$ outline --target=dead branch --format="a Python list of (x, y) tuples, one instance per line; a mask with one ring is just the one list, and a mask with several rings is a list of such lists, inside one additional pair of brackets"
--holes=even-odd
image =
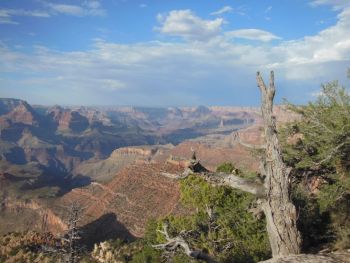
[(193, 173), (191, 169), (187, 168), (186, 168), (184, 172), (181, 174), (177, 174), (165, 172), (160, 172), (160, 175), (164, 176), (171, 179), (179, 180), (184, 179), (190, 175), (192, 173)]
[(216, 173), (217, 172), (197, 173), (190, 170), (192, 169), (187, 168), (184, 173), (180, 174), (161, 172), (160, 175), (164, 176), (171, 179), (179, 180), (183, 179), (187, 177), (191, 174), (194, 174), (201, 177), (205, 180), (209, 182), (214, 185), (218, 185), (227, 186), (246, 192), (253, 194), (259, 197), (263, 197), (265, 193), (265, 189), (263, 184), (255, 180), (247, 179), (237, 176), (233, 174), (227, 174), (222, 172)]
[(223, 185), (227, 186), (247, 192), (255, 195), (259, 197), (263, 197), (265, 194), (265, 188), (263, 184), (254, 180), (242, 178), (233, 174), (228, 174), (221, 172), (215, 173), (217, 172), (211, 172), (213, 173), (199, 174), (199, 176), (200, 176), (212, 184), (217, 185)]
[(157, 231), (163, 234), (167, 242), (163, 244), (154, 245), (151, 247), (158, 249), (166, 250), (167, 251), (172, 252), (179, 248), (182, 248), (185, 254), (190, 257), (194, 259), (197, 259), (202, 260), (209, 263), (217, 263), (217, 261), (215, 260), (209, 255), (203, 252), (204, 251), (194, 250), (190, 249), (189, 245), (186, 241), (182, 235), (183, 235), (184, 231), (181, 232), (178, 237), (171, 238), (168, 233), (166, 224), (163, 224), (163, 231), (159, 230)]

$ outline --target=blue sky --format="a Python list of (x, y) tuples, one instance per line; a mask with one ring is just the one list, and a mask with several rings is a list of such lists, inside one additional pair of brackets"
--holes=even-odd
[(0, 0), (0, 97), (12, 97), (24, 99), (31, 103), (40, 104), (175, 106), (206, 105), (258, 105), (260, 96), (255, 81), (255, 74), (259, 69), (266, 77), (271, 69), (275, 71), (277, 91), (277, 103), (286, 98), (295, 103), (303, 103), (314, 98), (322, 82), (338, 79), (347, 84), (346, 71), (350, 64), (350, 0), (278, 0), (274, 1), (212, 0), (191, 1), (187, 0), (112, 0), (58, 0)]

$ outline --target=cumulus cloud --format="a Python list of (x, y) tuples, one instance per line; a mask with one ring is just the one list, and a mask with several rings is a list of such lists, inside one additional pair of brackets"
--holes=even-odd
[(281, 38), (269, 32), (263, 30), (255, 29), (239, 29), (241, 30), (230, 31), (225, 33), (226, 36), (230, 38), (239, 38), (251, 40), (255, 40), (265, 42), (267, 42), (278, 39), (282, 39)]
[(224, 22), (223, 18), (219, 18), (212, 20), (206, 20), (202, 19), (194, 14), (191, 10), (174, 10), (165, 15), (159, 14), (157, 18), (161, 26), (155, 29), (166, 35), (176, 36), (191, 40), (207, 40), (220, 34), (221, 30), (221, 27)]
[(350, 38), (348, 37), (350, 34), (350, 8), (344, 8), (338, 15), (338, 20), (336, 24), (319, 32), (317, 35), (311, 36), (307, 36), (300, 40), (288, 41), (283, 43), (278, 47), (275, 48), (281, 52), (286, 52), (286, 63), (302, 64), (321, 63), (332, 61), (350, 61)]
[(230, 6), (224, 6), (224, 7), (216, 11), (211, 13), (211, 15), (223, 15), (221, 14), (232, 12), (234, 9)]

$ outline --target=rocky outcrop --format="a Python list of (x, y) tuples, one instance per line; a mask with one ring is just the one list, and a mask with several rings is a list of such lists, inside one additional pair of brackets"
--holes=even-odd
[(0, 101), (0, 115), (9, 113), (11, 111), (24, 102), (23, 100), (10, 98), (1, 98)]
[[(190, 141), (186, 141), (178, 145), (168, 152), (172, 155), (172, 160), (168, 159), (168, 162), (175, 163), (177, 162), (181, 167), (186, 166), (186, 158), (187, 160), (191, 157), (192, 153), (191, 149), (196, 151), (197, 158), (199, 158), (202, 164), (210, 170), (215, 171), (217, 166), (225, 162), (229, 162), (233, 163), (236, 167), (245, 170), (258, 170), (258, 162), (256, 158), (250, 154), (248, 150), (243, 147), (233, 143), (230, 137), (222, 136), (215, 136), (214, 138), (202, 137), (198, 139)], [(218, 141), (218, 138), (223, 141)]]
[(94, 180), (100, 182), (106, 182), (111, 180), (115, 175), (118, 172), (125, 167), (131, 164), (136, 163), (142, 164), (152, 162), (152, 160), (158, 156), (164, 155), (172, 146), (159, 146), (154, 146), (125, 147), (114, 150), (108, 158), (104, 160), (91, 160), (83, 163), (78, 166), (74, 169), (74, 174), (78, 175), (82, 175), (90, 177)]
[[(17, 102), (13, 104), (18, 106), (15, 107), (10, 111), (1, 117), (2, 119), (6, 119), (8, 120), (12, 123), (20, 123), (33, 126), (38, 126), (39, 124), (40, 118), (36, 112), (34, 110), (27, 102), (23, 101), (15, 101)], [(6, 120), (2, 120), (3, 123)]]
[(81, 132), (88, 128), (89, 124), (89, 122), (87, 118), (76, 111), (67, 109), (64, 109), (58, 106), (56, 106), (48, 110), (48, 115), (56, 122), (58, 126), (57, 129), (62, 131), (66, 131)]

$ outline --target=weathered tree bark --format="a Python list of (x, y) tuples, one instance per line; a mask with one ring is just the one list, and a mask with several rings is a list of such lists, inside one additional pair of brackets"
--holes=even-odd
[(281, 150), (277, 134), (275, 118), (273, 115), (273, 101), (275, 93), (274, 78), (274, 74), (271, 70), (270, 77), (270, 84), (267, 88), (259, 72), (257, 74), (257, 81), (262, 97), (262, 104), (261, 106), (266, 144), (265, 155), (261, 165), (262, 174), (266, 175), (264, 183), (266, 194), (261, 206), (266, 217), (267, 230), (272, 251), (273, 257), (300, 253), (301, 238), (296, 226), (297, 216), (296, 210), (291, 200), (290, 193), (291, 182), (289, 176), (289, 171), (286, 167), (282, 159)]
[(70, 263), (74, 263), (79, 262), (79, 253), (81, 249), (78, 244), (78, 240), (82, 238), (80, 236), (80, 232), (78, 229), (78, 223), (81, 219), (82, 212), (84, 208), (83, 209), (79, 203), (79, 202), (74, 201), (69, 205), (68, 210), (68, 216), (67, 225), (68, 227), (66, 235), (63, 239), (64, 240), (66, 244), (64, 248), (63, 249), (63, 255), (65, 258), (65, 262)]

